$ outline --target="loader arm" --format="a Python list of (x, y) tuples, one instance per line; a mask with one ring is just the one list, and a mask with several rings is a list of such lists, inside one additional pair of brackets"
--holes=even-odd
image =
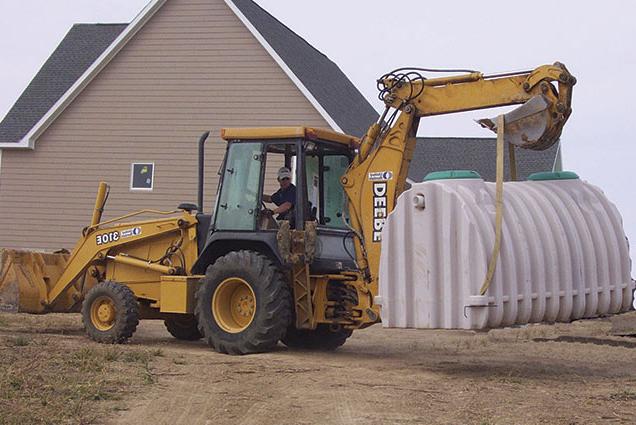
[[(118, 263), (132, 265), (143, 269), (152, 270), (165, 275), (177, 275), (177, 268), (133, 257), (120, 253), (114, 256), (109, 255), (110, 250), (127, 245), (173, 233), (177, 234), (185, 232), (187, 238), (190, 242), (196, 238), (196, 218), (186, 213), (180, 215), (153, 220), (124, 223), (116, 223), (107, 227), (102, 223), (97, 226), (88, 227), (83, 236), (77, 243), (70, 257), (62, 274), (46, 296), (45, 305), (53, 305), (58, 299), (91, 265), (102, 262), (108, 259)], [(136, 214), (147, 213), (165, 215), (174, 215), (176, 212), (165, 212), (150, 210), (143, 210), (126, 216), (130, 217)], [(193, 262), (194, 258), (189, 258), (189, 265)], [(120, 217), (112, 221), (120, 221)]]
[(426, 80), (417, 70), (399, 70), (381, 77), (378, 84), (386, 109), (380, 120), (369, 128), (360, 145), (358, 153), (341, 181), (347, 196), (351, 228), (356, 235), (355, 250), (358, 266), (364, 273), (370, 295), (377, 295), (380, 252), (381, 231), (387, 216), (393, 209), (399, 195), (403, 192), (416, 141), (416, 137), (421, 117), (526, 103), (532, 100), (533, 105), (542, 106), (542, 115), (532, 116), (530, 120), (542, 118), (541, 136), (529, 137), (524, 128), (516, 128), (520, 147), (538, 150), (547, 149), (557, 141), (563, 127), (571, 112), (572, 87), (577, 81), (561, 63), (539, 67), (531, 71), (486, 76), (478, 72), (470, 72), (460, 75)]
[[(90, 225), (83, 230), (82, 237), (78, 241), (60, 276), (45, 293), (42, 303), (49, 310), (73, 283), (85, 273), (90, 266), (110, 260), (114, 262), (153, 271), (167, 275), (173, 275), (177, 273), (177, 268), (148, 260), (133, 257), (121, 252), (113, 256), (108, 254), (112, 250), (127, 245), (133, 245), (141, 241), (147, 241), (172, 233), (179, 233), (190, 242), (194, 241), (196, 237), (196, 218), (185, 212), (174, 218), (176, 211), (140, 210), (100, 223), (109, 191), (109, 186), (104, 182), (100, 182)], [(164, 218), (127, 223), (122, 223), (123, 220), (145, 214), (149, 214), (157, 216), (172, 216)], [(191, 264), (194, 260), (194, 254), (190, 253), (187, 264)]]

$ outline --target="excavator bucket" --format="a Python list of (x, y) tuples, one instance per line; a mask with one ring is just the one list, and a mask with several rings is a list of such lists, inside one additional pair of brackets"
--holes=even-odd
[[(52, 286), (56, 283), (63, 271), (70, 255), (66, 253), (44, 253), (3, 249), (0, 252), (0, 311), (35, 313), (60, 312), (69, 312), (75, 310), (79, 300), (81, 300), (82, 287), (72, 286), (51, 309), (44, 308), (47, 303), (47, 294)], [(83, 286), (87, 283), (83, 278), (81, 284)]]
[[(543, 96), (538, 95), (533, 97), (528, 101), (519, 107), (504, 115), (505, 124), (504, 133), (504, 137), (506, 141), (514, 145), (524, 148), (538, 150), (543, 150), (553, 145), (558, 139), (560, 135), (562, 124), (557, 122), (553, 122), (550, 112), (549, 103)], [(483, 127), (488, 128), (497, 133), (496, 117), (492, 119), (483, 119), (476, 121)]]

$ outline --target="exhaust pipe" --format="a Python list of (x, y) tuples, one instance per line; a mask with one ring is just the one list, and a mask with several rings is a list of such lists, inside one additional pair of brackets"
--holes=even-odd
[(200, 137), (198, 144), (198, 194), (197, 198), (198, 206), (198, 213), (203, 214), (203, 204), (204, 182), (204, 167), (205, 163), (204, 158), (205, 155), (204, 150), (204, 146), (209, 136), (210, 132), (208, 131), (203, 133)]

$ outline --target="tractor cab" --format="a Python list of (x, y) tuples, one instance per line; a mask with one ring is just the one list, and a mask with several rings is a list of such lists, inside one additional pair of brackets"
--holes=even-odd
[[(327, 130), (301, 127), (274, 128), (224, 129), (221, 136), (227, 141), (227, 149), (224, 161), (219, 171), (220, 179), (213, 216), (202, 216), (199, 222), (207, 228), (207, 234), (200, 238), (205, 243), (193, 268), (194, 273), (200, 273), (217, 258), (229, 252), (243, 249), (261, 252), (275, 260), (280, 264), (284, 264), (278, 245), (277, 236), (282, 225), (294, 230), (304, 230), (307, 221), (315, 225), (317, 238), (315, 256), (311, 267), (313, 273), (332, 273), (355, 268), (352, 233), (349, 228), (347, 205), (340, 179), (345, 173), (360, 141), (356, 138)], [(272, 214), (279, 205), (281, 196), (275, 196), (283, 191), (293, 207), (285, 214)], [(285, 169), (285, 176), (289, 175), (291, 182), (282, 182), (277, 179), (281, 169)]]

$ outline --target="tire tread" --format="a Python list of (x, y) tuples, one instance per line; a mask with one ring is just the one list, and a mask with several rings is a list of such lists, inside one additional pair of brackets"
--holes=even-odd
[[(228, 354), (246, 354), (270, 351), (284, 335), (291, 320), (291, 294), (289, 286), (280, 270), (265, 255), (252, 251), (242, 250), (229, 253), (217, 259), (215, 263), (209, 266), (202, 284), (197, 293), (197, 301), (195, 311), (199, 325), (199, 329), (208, 344), (217, 351)], [(242, 270), (253, 276), (258, 282), (265, 311), (260, 316), (260, 321), (251, 333), (251, 338), (239, 338), (235, 341), (226, 341), (206, 323), (208, 319), (205, 309), (209, 309), (209, 302), (206, 285), (211, 285), (223, 276), (237, 273)]]
[[(133, 292), (128, 286), (112, 281), (102, 281), (97, 284), (88, 292), (82, 305), (82, 320), (86, 331), (89, 337), (94, 340), (101, 343), (119, 344), (127, 341), (134, 333), (139, 322), (139, 307), (135, 296)], [(107, 331), (98, 331), (92, 324), (90, 318), (90, 308), (91, 300), (96, 297), (102, 295), (108, 296), (123, 306), (122, 310), (115, 312), (118, 316), (114, 327)]]

